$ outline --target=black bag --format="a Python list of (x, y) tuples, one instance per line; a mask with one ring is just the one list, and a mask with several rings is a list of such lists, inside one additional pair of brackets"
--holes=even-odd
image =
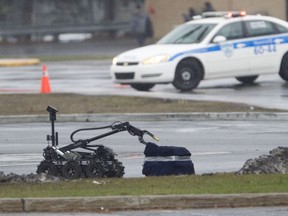
[(175, 175), (186, 175), (195, 174), (194, 165), (191, 159), (191, 153), (187, 149), (183, 147), (165, 146), (157, 146), (156, 144), (148, 142), (146, 146), (144, 152), (145, 158), (142, 173), (146, 176), (152, 176)]

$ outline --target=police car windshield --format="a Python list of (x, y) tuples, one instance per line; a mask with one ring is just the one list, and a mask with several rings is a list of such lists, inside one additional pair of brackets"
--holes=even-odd
[(181, 25), (176, 28), (169, 33), (157, 42), (157, 44), (187, 44), (198, 43), (202, 41), (205, 37), (216, 25), (217, 24), (205, 24), (201, 23), (203, 24), (187, 24)]

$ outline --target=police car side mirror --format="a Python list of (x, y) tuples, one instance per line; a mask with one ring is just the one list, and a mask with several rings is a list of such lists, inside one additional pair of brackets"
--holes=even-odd
[(213, 43), (217, 44), (227, 41), (227, 38), (223, 36), (219, 35), (217, 36), (213, 39)]

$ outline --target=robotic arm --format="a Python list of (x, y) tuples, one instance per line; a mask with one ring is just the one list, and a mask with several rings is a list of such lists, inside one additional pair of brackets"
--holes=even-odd
[(139, 142), (143, 144), (147, 144), (143, 137), (147, 134), (147, 135), (151, 136), (154, 140), (159, 141), (159, 139), (151, 133), (149, 131), (145, 130), (141, 130), (129, 124), (131, 123), (127, 122), (124, 122), (126, 123), (115, 124), (117, 125), (112, 125), (112, 130), (118, 130), (122, 131), (126, 130), (128, 131), (130, 135), (134, 136), (138, 136)]
[(112, 124), (113, 125), (103, 127), (95, 128), (85, 128), (77, 130), (72, 133), (70, 137), (71, 141), (75, 143), (79, 142), (79, 140), (77, 141), (74, 140), (74, 135), (80, 131), (93, 130), (105, 129), (110, 128), (112, 131), (105, 133), (101, 135), (84, 140), (81, 140), (81, 143), (85, 143), (87, 144), (93, 141), (124, 131), (128, 131), (130, 135), (134, 136), (138, 136), (139, 142), (143, 144), (147, 144), (147, 143), (144, 139), (144, 135), (146, 135), (146, 134), (152, 137), (154, 140), (159, 141), (159, 139), (147, 130), (141, 130), (129, 124), (131, 123), (127, 122), (123, 122), (125, 123), (120, 122), (116, 122)]

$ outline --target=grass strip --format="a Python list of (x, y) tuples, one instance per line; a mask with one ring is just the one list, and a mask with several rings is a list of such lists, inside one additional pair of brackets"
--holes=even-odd
[(230, 103), (207, 101), (177, 100), (142, 97), (123, 96), (91, 95), (63, 94), (2, 94), (0, 97), (0, 115), (16, 115), (47, 114), (46, 109), (47, 105), (51, 105), (58, 109), (59, 113), (64, 114), (73, 114), (77, 113), (81, 114), (106, 113), (153, 113), (170, 112), (174, 113), (181, 112), (282, 112), (279, 110), (254, 107), (251, 110), (251, 106), (244, 104)]
[(203, 194), (227, 194), (250, 193), (271, 193), (288, 192), (288, 175), (280, 174), (258, 175), (236, 175), (232, 173), (226, 173), (224, 174), (209, 175), (173, 176), (155, 177), (133, 178), (128, 178), (94, 179), (82, 179), (70, 181), (66, 181), (55, 183), (47, 183), (31, 184), (27, 183), (23, 184), (16, 184), (0, 183), (0, 198), (9, 198), (42, 197), (68, 197), (103, 196), (134, 195), (164, 195)]

